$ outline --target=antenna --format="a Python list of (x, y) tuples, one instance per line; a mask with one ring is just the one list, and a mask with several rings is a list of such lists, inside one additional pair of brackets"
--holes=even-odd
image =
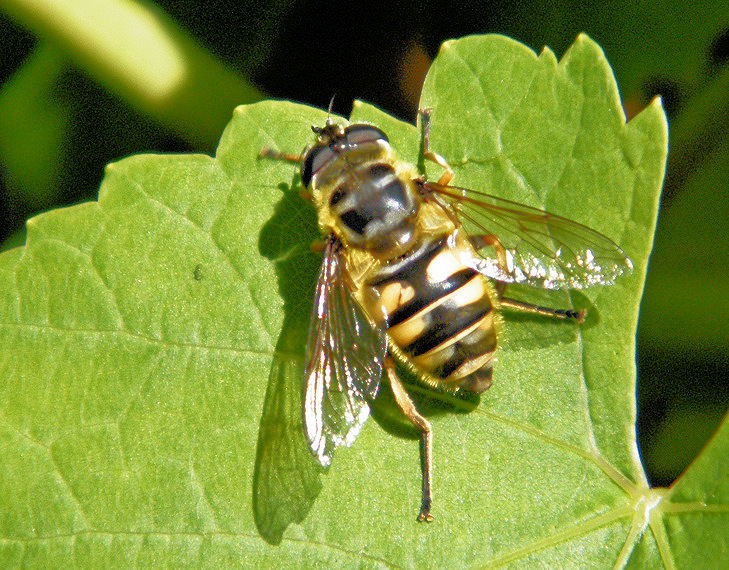
[(326, 122), (327, 126), (331, 125), (332, 123), (331, 114), (335, 97), (336, 97), (336, 92), (332, 97), (329, 104), (327, 111), (328, 115)]

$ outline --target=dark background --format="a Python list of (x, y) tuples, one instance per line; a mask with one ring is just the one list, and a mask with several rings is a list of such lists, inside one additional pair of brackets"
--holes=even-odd
[[(726, 232), (729, 221), (729, 8), (724, 0), (700, 1), (689, 5), (678, 0), (635, 2), (609, 0), (596, 5), (571, 1), (556, 5), (541, 2), (505, 3), (386, 2), (246, 1), (193, 2), (162, 0), (155, 4), (215, 56), (240, 75), (249, 79), (267, 96), (291, 99), (326, 107), (335, 93), (334, 111), (347, 116), (354, 98), (364, 99), (404, 119), (414, 121), (422, 78), (441, 41), (474, 33), (504, 33), (539, 51), (547, 44), (560, 58), (579, 33), (584, 31), (602, 46), (616, 74), (627, 115), (635, 115), (654, 95), (661, 94), (671, 127), (671, 151), (658, 229), (639, 328), (639, 443), (652, 484), (668, 486), (695, 456), (719, 424), (729, 405), (729, 239)], [(46, 85), (29, 76), (39, 39), (26, 29), (22, 17), (12, 20), (0, 13), (0, 241), (4, 249), (24, 244), (24, 220), (40, 211), (96, 198), (105, 164), (132, 153), (193, 151), (212, 152), (214, 148), (194, 144), (154, 122), (121, 97), (105, 89), (72, 60), (48, 71)]]

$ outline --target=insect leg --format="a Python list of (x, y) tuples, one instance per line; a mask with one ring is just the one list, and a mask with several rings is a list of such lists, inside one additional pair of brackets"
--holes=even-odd
[(567, 309), (557, 309), (547, 308), (507, 298), (501, 296), (500, 301), (501, 308), (504, 308), (546, 316), (561, 319), (575, 320), (579, 324), (584, 323), (585, 313), (585, 309), (578, 311)]
[[(500, 299), (500, 305), (505, 308), (562, 319), (567, 319), (574, 320), (580, 324), (584, 321), (585, 315), (585, 310), (577, 311), (566, 309), (555, 309), (547, 308), (503, 297), (507, 283), (496, 281), (495, 286)], [(509, 273), (507, 262), (506, 250), (496, 236), (487, 234), (469, 236), (471, 243), (476, 250), (489, 246), (493, 247), (495, 252), (497, 261), (503, 271), (507, 274)]]
[(454, 176), (453, 170), (444, 158), (431, 150), (429, 141), (430, 133), (430, 120), (431, 108), (427, 108), (419, 111), (422, 118), (422, 133), (423, 157), (436, 163), (444, 169), (444, 171), (437, 183), (443, 185), (448, 185)]
[(318, 239), (313, 241), (310, 245), (310, 249), (312, 252), (319, 253), (323, 252), (326, 248), (327, 240), (323, 239)]
[[(470, 243), (477, 251), (485, 247), (489, 246), (493, 247), (496, 255), (496, 259), (501, 269), (508, 275), (508, 266), (506, 250), (496, 236), (492, 234), (483, 234), (477, 235), (473, 234), (468, 236)], [(505, 283), (497, 281), (494, 283), (497, 292), (500, 297), (503, 293), (507, 284)]]
[[(503, 296), (507, 283), (496, 281), (494, 283), (502, 307), (509, 309), (562, 319), (567, 319), (574, 320), (580, 324), (584, 321), (585, 315), (585, 310), (577, 311), (566, 309), (554, 309), (538, 306), (504, 297)], [(493, 247), (496, 255), (496, 259), (500, 267), (505, 274), (510, 274), (507, 259), (506, 250), (496, 236), (489, 234), (483, 234), (479, 235), (469, 235), (469, 239), (473, 247), (478, 250), (488, 246)]]
[(385, 368), (396, 402), (403, 413), (421, 432), (422, 472), (422, 497), (421, 510), (416, 520), (429, 522), (433, 520), (430, 510), (432, 499), (431, 489), (432, 467), (432, 428), (430, 423), (419, 413), (395, 371), (395, 362), (388, 356), (385, 361)]
[(285, 153), (278, 151), (276, 151), (268, 147), (263, 147), (259, 154), (259, 158), (268, 158), (276, 160), (285, 160), (291, 162), (301, 163), (304, 155), (296, 155), (289, 153)]
[[(304, 154), (296, 155), (289, 153), (284, 153), (264, 146), (259, 153), (259, 158), (266, 158), (276, 160), (283, 160), (291, 162), (300, 163), (302, 162)], [(302, 188), (298, 191), (303, 200), (311, 202), (312, 200), (312, 195), (306, 188)]]

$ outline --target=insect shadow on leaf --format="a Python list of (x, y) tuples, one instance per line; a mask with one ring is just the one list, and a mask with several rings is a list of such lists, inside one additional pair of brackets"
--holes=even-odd
[(273, 356), (260, 423), (253, 483), (253, 497), (254, 519), (261, 536), (270, 544), (279, 544), (286, 529), (290, 524), (303, 522), (321, 488), (320, 475), (322, 468), (311, 453), (304, 434), (302, 414), (302, 380), (304, 376), (304, 348), (307, 338), (313, 291), (321, 259), (306, 246), (318, 236), (313, 210), (302, 207), (302, 202), (297, 192), (289, 187), (283, 187), (284, 196), (276, 207), (273, 217), (264, 225), (259, 237), (259, 251), (265, 257), (273, 261), (278, 279), (278, 288), (284, 303), (284, 322)]

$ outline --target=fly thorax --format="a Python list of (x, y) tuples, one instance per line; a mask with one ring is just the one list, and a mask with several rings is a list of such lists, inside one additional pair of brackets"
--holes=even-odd
[(391, 165), (381, 162), (370, 162), (352, 166), (340, 178), (329, 196), (329, 208), (331, 217), (335, 222), (335, 231), (347, 246), (365, 249), (374, 256), (383, 259), (389, 259), (399, 256), (410, 248), (415, 238), (419, 201), (416, 187), (409, 177), (399, 176)]

